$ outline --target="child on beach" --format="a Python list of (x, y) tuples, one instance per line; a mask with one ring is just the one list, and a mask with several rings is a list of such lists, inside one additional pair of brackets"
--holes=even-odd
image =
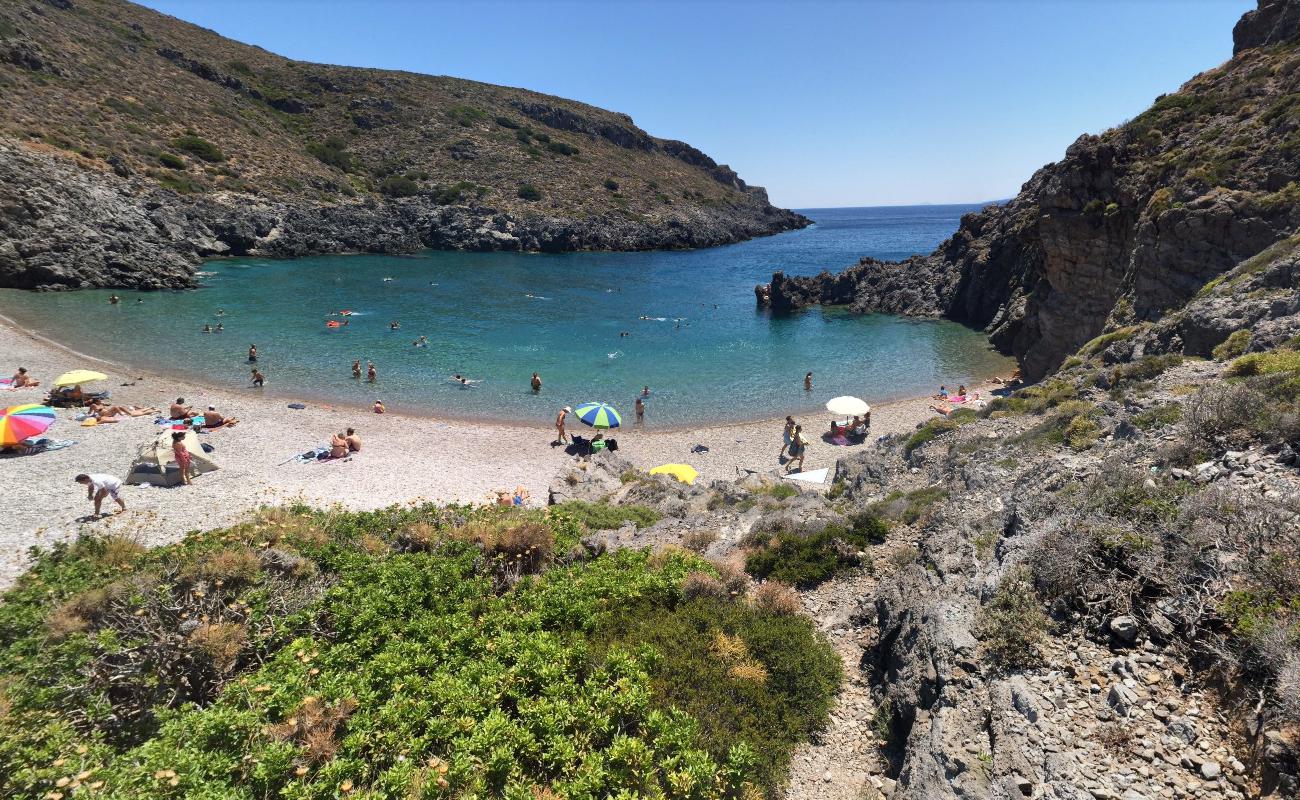
[(183, 485), (191, 485), (191, 472), (192, 458), (185, 444), (186, 431), (178, 431), (172, 434), (172, 446), (174, 457), (179, 469)]
[(385, 407), (381, 400), (377, 399), (373, 405), (373, 409), (374, 413), (381, 414), (387, 413)]
[(252, 387), (261, 388), (264, 384), (265, 380), (265, 376), (255, 367), (251, 369), (252, 381)]

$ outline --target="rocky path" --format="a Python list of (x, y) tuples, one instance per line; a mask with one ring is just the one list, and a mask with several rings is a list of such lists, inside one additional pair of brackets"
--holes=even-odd
[(793, 756), (785, 800), (856, 800), (878, 796), (869, 790), (888, 792), (890, 781), (882, 776), (884, 761), (878, 754), (873, 726), (875, 708), (866, 678), (860, 667), (864, 646), (873, 633), (857, 613), (862, 598), (874, 592), (877, 578), (864, 569), (802, 594), (805, 610), (827, 636), (844, 663), (844, 682), (833, 707), (827, 728), (811, 742), (802, 745)]

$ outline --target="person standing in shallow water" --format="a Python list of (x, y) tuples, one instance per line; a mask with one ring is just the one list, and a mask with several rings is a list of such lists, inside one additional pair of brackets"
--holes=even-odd
[(377, 380), (377, 371), (373, 363), (374, 362), (367, 362), (367, 380), (372, 383)]
[(638, 396), (635, 400), (635, 411), (636, 421), (638, 424), (643, 423), (644, 419), (645, 405), (642, 397)]
[(250, 344), (247, 359), (249, 363), (253, 363), (257, 362), (258, 358), (257, 349), (255, 344)]
[(361, 376), (361, 366), (359, 360), (354, 360), (352, 367), (352, 377), (355, 379), (359, 379)]
[(543, 384), (538, 372), (533, 372), (530, 382), (531, 389), (534, 394), (539, 394)]
[(813, 388), (813, 374), (810, 370), (806, 375), (804, 379), (804, 387), (805, 391), (811, 392)]
[(265, 377), (258, 368), (254, 367), (251, 371), (252, 379), (252, 385), (255, 387), (260, 388), (264, 385)]

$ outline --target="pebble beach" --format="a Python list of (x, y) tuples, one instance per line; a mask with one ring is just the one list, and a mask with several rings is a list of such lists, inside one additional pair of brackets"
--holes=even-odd
[[(43, 435), (77, 442), (65, 449), (0, 459), (0, 485), (5, 486), (5, 526), (0, 531), (0, 587), (8, 587), (25, 568), (31, 546), (48, 547), (84, 534), (124, 534), (150, 546), (177, 540), (188, 532), (229, 525), (259, 508), (295, 502), (360, 511), (404, 503), (489, 503), (497, 491), (526, 487), (532, 506), (547, 503), (549, 482), (575, 458), (553, 444), (554, 429), (540, 420), (467, 421), (391, 408), (382, 416), (369, 410), (304, 401), (306, 409), (291, 409), (292, 393), (270, 380), (267, 391), (204, 385), (97, 359), (35, 335), (0, 316), (0, 369), (6, 377), (23, 365), (43, 384), (38, 388), (0, 390), (3, 406), (40, 402), (51, 380), (65, 371), (82, 367), (106, 373), (108, 380), (87, 386), (87, 391), (110, 389), (113, 403), (165, 408), (178, 396), (198, 410), (213, 404), (225, 417), (239, 419), (238, 425), (200, 436), (220, 469), (195, 479), (194, 485), (164, 488), (128, 485), (122, 490), (127, 512), (90, 521), (92, 505), (72, 478), (79, 473), (105, 472), (124, 479), (137, 449), (157, 434), (153, 414), (85, 428), (76, 419), (77, 409), (57, 409), (58, 421)], [(615, 432), (621, 455), (643, 470), (665, 463), (687, 463), (699, 470), (702, 480), (733, 479), (745, 469), (779, 480), (782, 421), (778, 419), (708, 427), (658, 428), (629, 425)], [(873, 407), (871, 438), (908, 431), (934, 415), (929, 398), (915, 398)], [(810, 440), (804, 471), (834, 466), (836, 460), (862, 448), (832, 445), (821, 438), (831, 415), (800, 417)], [(328, 442), (330, 434), (353, 426), (364, 439), (363, 451), (348, 459), (300, 464), (293, 457)], [(591, 434), (570, 416), (570, 430)], [(567, 401), (556, 397), (556, 410)], [(692, 452), (700, 444), (709, 451)]]

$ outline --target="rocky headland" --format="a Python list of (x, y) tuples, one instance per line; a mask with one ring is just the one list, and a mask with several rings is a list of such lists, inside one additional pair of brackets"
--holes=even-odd
[(665, 249), (713, 246), (805, 226), (808, 219), (770, 204), (765, 191), (687, 143), (650, 136), (622, 114), (528, 91), (445, 77), (295, 62), (121, 0), (51, 0), (0, 6), (0, 219), (0, 286), (24, 288), (187, 287), (202, 258), (220, 256), (292, 257), (335, 252), (408, 252), (419, 248), (548, 251)]
[[(1208, 283), (1243, 261), (1290, 237), (1300, 225), (1300, 41), (1295, 3), (1269, 0), (1243, 18), (1234, 31), (1234, 56), (1226, 63), (1192, 78), (1177, 92), (1157, 98), (1150, 109), (1101, 135), (1083, 135), (1068, 148), (1064, 158), (1037, 171), (1013, 200), (964, 217), (957, 233), (931, 254), (892, 264), (868, 258), (840, 273), (801, 278), (776, 274), (761, 300), (780, 313), (817, 303), (849, 306), (856, 311), (947, 317), (987, 331), (995, 347), (1020, 359), (1026, 377), (1040, 379), (1094, 336), (1136, 324), (1155, 322), (1188, 303)], [(1187, 355), (1205, 355), (1217, 342), (1210, 338), (1185, 341)]]

